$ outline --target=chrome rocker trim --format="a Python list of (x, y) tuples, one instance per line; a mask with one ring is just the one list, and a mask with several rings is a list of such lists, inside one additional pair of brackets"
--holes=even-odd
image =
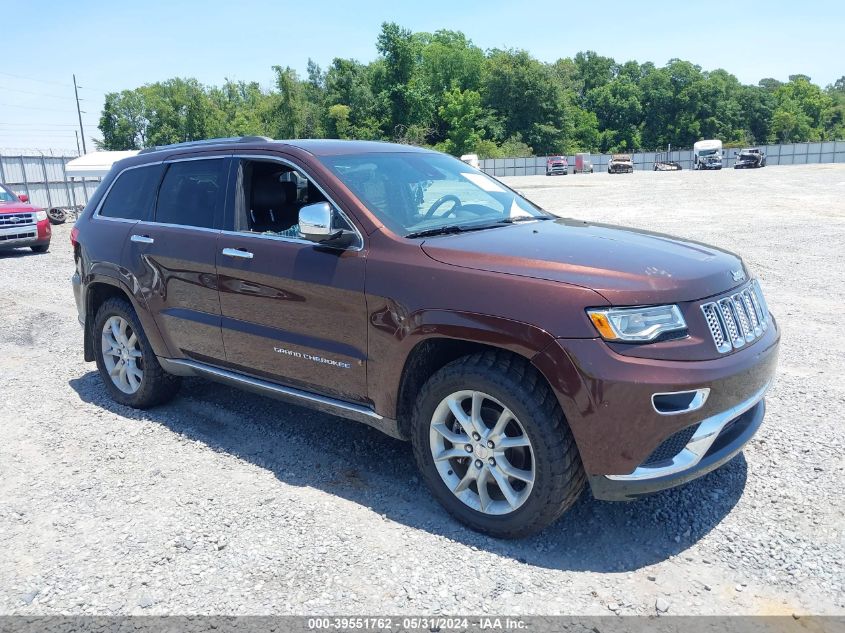
[(299, 389), (278, 384), (188, 359), (170, 359), (159, 357), (159, 362), (166, 371), (175, 375), (204, 377), (219, 382), (298, 405), (307, 407), (337, 416), (366, 424), (375, 428), (394, 438), (403, 439), (398, 429), (397, 421), (382, 416), (366, 406), (340, 400)]
[(607, 479), (618, 481), (644, 481), (660, 478), (693, 469), (704, 457), (723, 429), (728, 423), (752, 408), (760, 402), (771, 385), (771, 380), (749, 398), (726, 410), (703, 420), (685, 448), (678, 453), (668, 465), (655, 467), (639, 466), (632, 473), (624, 475), (604, 475)]

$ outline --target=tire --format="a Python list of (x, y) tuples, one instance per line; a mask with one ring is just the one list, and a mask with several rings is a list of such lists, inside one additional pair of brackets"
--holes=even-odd
[(46, 244), (38, 245), (34, 245), (30, 247), (33, 252), (38, 253), (45, 253), (49, 250), (50, 244), (48, 243)]
[[(586, 478), (575, 442), (555, 396), (541, 375), (523, 358), (504, 352), (485, 352), (461, 358), (447, 365), (430, 377), (418, 395), (412, 422), (412, 441), (416, 463), (430, 491), (451, 515), (474, 530), (499, 538), (520, 538), (539, 532), (552, 523), (577, 501), (585, 485)], [(477, 395), (481, 396), (480, 417), (488, 434), (475, 442), (464, 432), (446, 403), (455, 397), (464, 397), (465, 423), (472, 425), (469, 413)], [(477, 479), (456, 494), (445, 479), (462, 480), (455, 487), (460, 487), (474, 464), (476, 473), (486, 470), (484, 489), (488, 500), (485, 510)], [(508, 476), (510, 494), (519, 496), (517, 505), (502, 491), (495, 477), (502, 477), (499, 467), (521, 474), (530, 473), (531, 482)], [(496, 449), (492, 440), (503, 443), (505, 437), (512, 442), (529, 442), (517, 448)], [(456, 453), (452, 458), (435, 462), (434, 453), (442, 449)], [(496, 419), (509, 419), (502, 435), (495, 435)], [(448, 447), (435, 427), (443, 429), (455, 439)], [(512, 418), (497, 418), (505, 408), (512, 413)], [(457, 494), (470, 498), (465, 502)]]
[(63, 209), (59, 208), (50, 208), (47, 212), (50, 223), (54, 225), (57, 225), (65, 223), (67, 219), (67, 213)]
[[(169, 401), (177, 392), (181, 383), (181, 378), (167, 373), (160, 365), (132, 306), (125, 298), (111, 298), (103, 303), (95, 316), (92, 335), (97, 366), (102, 380), (111, 398), (120, 404), (140, 409), (146, 409)], [(110, 375), (106, 356), (110, 357), (112, 363), (117, 366), (121, 361), (120, 357), (115, 363), (116, 354), (104, 355), (103, 344), (105, 325), (113, 318), (125, 322), (127, 326), (125, 336), (131, 342), (135, 336), (135, 344), (130, 346), (139, 356), (131, 360), (135, 368), (140, 371), (141, 376), (134, 391), (128, 392), (120, 388)], [(134, 386), (127, 376), (127, 382), (130, 388)], [(127, 365), (126, 358), (122, 364)], [(123, 373), (128, 376), (128, 371)]]

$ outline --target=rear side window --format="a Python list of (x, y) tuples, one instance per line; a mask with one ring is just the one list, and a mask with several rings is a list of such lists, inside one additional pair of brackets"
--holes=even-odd
[(148, 220), (151, 216), (162, 169), (162, 165), (151, 165), (126, 170), (119, 175), (110, 190), (98, 214), (105, 217), (133, 220)]
[(226, 159), (192, 160), (172, 163), (168, 168), (159, 191), (158, 202), (155, 218), (155, 222), (207, 228), (213, 228), (224, 202), (227, 174)]

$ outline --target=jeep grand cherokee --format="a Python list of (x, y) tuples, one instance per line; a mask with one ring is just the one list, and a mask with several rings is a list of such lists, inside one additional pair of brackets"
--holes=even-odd
[(762, 423), (765, 394), (775, 370), (779, 333), (759, 286), (738, 257), (720, 249), (659, 234), (555, 217), (471, 166), (437, 152), (394, 144), (327, 140), (276, 141), (249, 136), (154, 148), (114, 165), (71, 233), (77, 267), (73, 281), (87, 361), (95, 360), (106, 388), (116, 402), (141, 408), (162, 404), (176, 393), (181, 376), (201, 376), (357, 420), (412, 443), (416, 461), (430, 490), (449, 512), (473, 528), (499, 537), (517, 537), (542, 529), (572, 505), (587, 484), (598, 499), (631, 499), (691, 480), (722, 465), (738, 453)]

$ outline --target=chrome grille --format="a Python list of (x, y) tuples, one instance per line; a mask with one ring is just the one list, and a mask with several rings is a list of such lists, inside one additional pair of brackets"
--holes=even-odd
[(14, 227), (18, 226), (23, 227), (27, 225), (35, 224), (34, 214), (30, 212), (20, 212), (14, 213), (0, 214), (0, 227)]
[(768, 327), (769, 316), (767, 307), (758, 282), (754, 280), (738, 292), (714, 302), (704, 303), (701, 308), (717, 350), (724, 354), (732, 349), (737, 349), (759, 338)]

